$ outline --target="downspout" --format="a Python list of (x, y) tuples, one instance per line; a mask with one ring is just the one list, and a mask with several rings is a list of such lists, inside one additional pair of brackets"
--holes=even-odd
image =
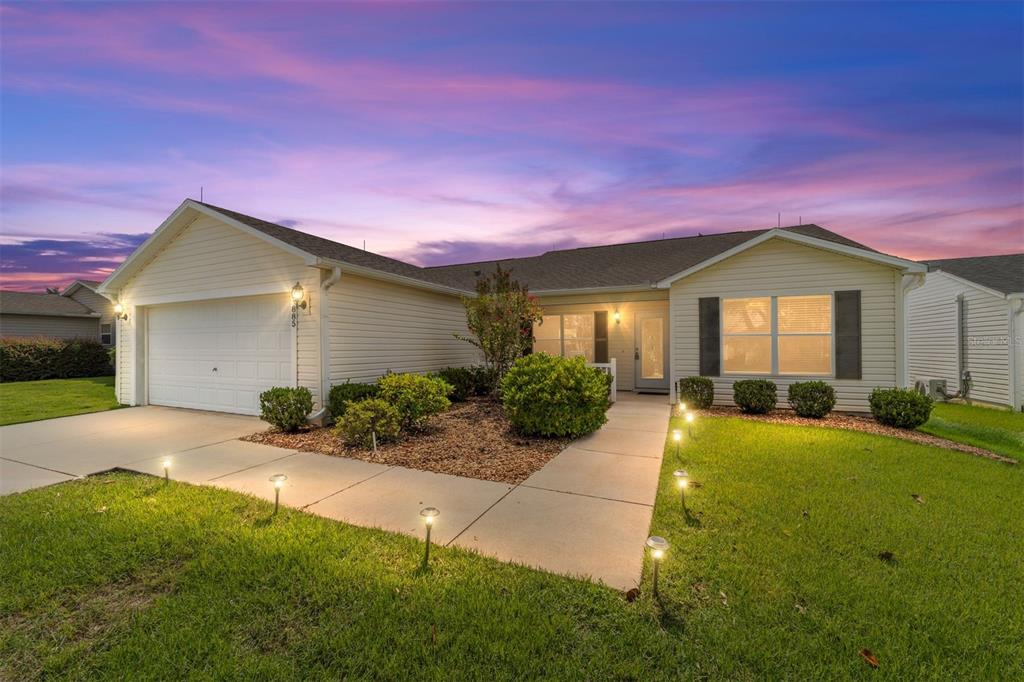
[(321, 422), (327, 414), (327, 400), (329, 393), (330, 374), (329, 369), (330, 356), (329, 339), (329, 315), (328, 290), (340, 280), (342, 272), (340, 266), (334, 266), (331, 271), (331, 275), (321, 283), (320, 288), (319, 322), (320, 328), (320, 363), (321, 367), (320, 388), (320, 395), (321, 409), (307, 419), (311, 422)]
[(1024, 389), (1019, 382), (1019, 369), (1017, 365), (1018, 348), (1024, 341), (1021, 337), (1021, 314), (1024, 310), (1024, 294), (1010, 294), (1008, 298), (1008, 346), (1009, 396), (1012, 409), (1024, 411)]
[(897, 300), (897, 388), (906, 388), (908, 384), (908, 377), (909, 373), (907, 331), (906, 327), (907, 309), (907, 296), (909, 292), (922, 286), (925, 282), (926, 273), (904, 273), (900, 276), (899, 296)]

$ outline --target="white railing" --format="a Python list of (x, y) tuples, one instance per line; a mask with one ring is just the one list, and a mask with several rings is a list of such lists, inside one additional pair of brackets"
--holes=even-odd
[(615, 402), (617, 397), (617, 372), (616, 359), (612, 357), (608, 363), (588, 363), (588, 366), (592, 367), (607, 373), (611, 376), (610, 397), (609, 395), (610, 402)]

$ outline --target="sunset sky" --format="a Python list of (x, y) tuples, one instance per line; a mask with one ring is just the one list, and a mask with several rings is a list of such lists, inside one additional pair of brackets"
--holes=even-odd
[(783, 224), (814, 222), (892, 254), (920, 259), (1024, 251), (1024, 11), (1021, 3), (855, 4), (816, 3), (498, 4), (109, 3), (4, 3), (2, 7), (2, 107), (0, 276), (4, 288), (41, 289), (81, 277), (101, 280), (184, 199), (204, 193), (206, 201), (413, 262), (433, 264), (540, 253), (555, 248), (774, 226), (781, 211)]

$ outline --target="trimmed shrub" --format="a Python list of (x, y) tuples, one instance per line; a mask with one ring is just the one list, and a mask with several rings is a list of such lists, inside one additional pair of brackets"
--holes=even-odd
[(886, 425), (907, 429), (913, 429), (927, 422), (930, 416), (933, 405), (932, 399), (911, 389), (890, 388), (892, 389), (875, 388), (871, 393), (869, 399), (870, 410), (875, 420)]
[(285, 432), (295, 432), (306, 423), (306, 419), (312, 410), (313, 404), (312, 394), (307, 387), (274, 387), (260, 394), (261, 418)]
[(680, 379), (677, 385), (677, 395), (679, 400), (698, 409), (706, 409), (712, 406), (714, 399), (714, 383), (709, 377), (691, 376)]
[(494, 393), (498, 380), (498, 375), (497, 371), (482, 365), (469, 367), (473, 380), (473, 394), (477, 396), (487, 396)]
[(774, 409), (777, 403), (777, 388), (774, 382), (764, 379), (736, 380), (733, 385), (733, 395), (735, 404), (745, 413), (754, 414), (765, 414)]
[(519, 358), (506, 374), (501, 384), (503, 404), (514, 429), (521, 434), (554, 437), (579, 437), (595, 431), (606, 422), (605, 413), (609, 405), (610, 375), (587, 366), (584, 357), (566, 358), (538, 353)]
[(453, 387), (441, 378), (408, 373), (406, 374), (387, 374), (378, 380), (379, 391), (378, 396), (395, 407), (400, 415), (403, 430), (420, 428), (430, 416), (445, 411), (451, 404), (448, 397)]
[(368, 448), (372, 446), (374, 434), (378, 443), (396, 440), (401, 433), (401, 416), (394, 406), (379, 398), (370, 397), (361, 400), (348, 403), (348, 407), (336, 425), (334, 433), (347, 443)]
[(438, 372), (437, 376), (452, 386), (453, 390), (448, 396), (451, 401), (456, 402), (462, 402), (466, 400), (471, 396), (476, 394), (476, 378), (472, 369), (463, 367), (448, 367)]
[(100, 376), (113, 374), (113, 367), (108, 350), (97, 341), (83, 339), (23, 338), (0, 338), (0, 381), (4, 382)]
[(809, 381), (790, 384), (788, 388), (788, 402), (796, 414), (801, 417), (822, 418), (831, 412), (834, 407), (836, 400), (835, 390), (830, 385), (823, 381)]
[(337, 420), (345, 414), (348, 404), (352, 402), (356, 402), (377, 396), (379, 389), (376, 384), (346, 382), (346, 383), (332, 386), (329, 392), (328, 401), (328, 411), (333, 419)]

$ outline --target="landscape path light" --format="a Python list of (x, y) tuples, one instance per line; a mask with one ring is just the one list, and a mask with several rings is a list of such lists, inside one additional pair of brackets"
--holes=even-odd
[(686, 510), (686, 505), (685, 492), (688, 485), (688, 472), (680, 469), (673, 472), (673, 475), (677, 483), (677, 486), (680, 492), (681, 505), (684, 511)]
[(275, 474), (268, 479), (274, 484), (275, 494), (275, 501), (274, 514), (277, 515), (279, 508), (279, 500), (281, 488), (288, 477), (284, 474)]
[(672, 438), (675, 444), (675, 451), (677, 459), (680, 457), (680, 445), (682, 438), (682, 433), (680, 429), (676, 429), (672, 431)]
[(431, 541), (431, 532), (435, 519), (440, 515), (440, 511), (436, 508), (432, 507), (426, 507), (420, 511), (420, 516), (423, 518), (426, 529), (426, 536), (424, 562), (424, 566), (428, 565), (429, 560)]
[(169, 483), (169, 470), (172, 462), (172, 458), (168, 456), (162, 460), (162, 464), (164, 473), (165, 483)]
[(687, 424), (688, 428), (688, 435), (693, 439), (693, 425), (695, 418), (694, 412), (687, 412), (685, 416), (685, 420)]
[(658, 591), (658, 586), (659, 566), (669, 548), (669, 543), (665, 538), (658, 536), (650, 536), (646, 542), (646, 546), (650, 551), (653, 564), (653, 584), (652, 591), (654, 596), (657, 597)]

